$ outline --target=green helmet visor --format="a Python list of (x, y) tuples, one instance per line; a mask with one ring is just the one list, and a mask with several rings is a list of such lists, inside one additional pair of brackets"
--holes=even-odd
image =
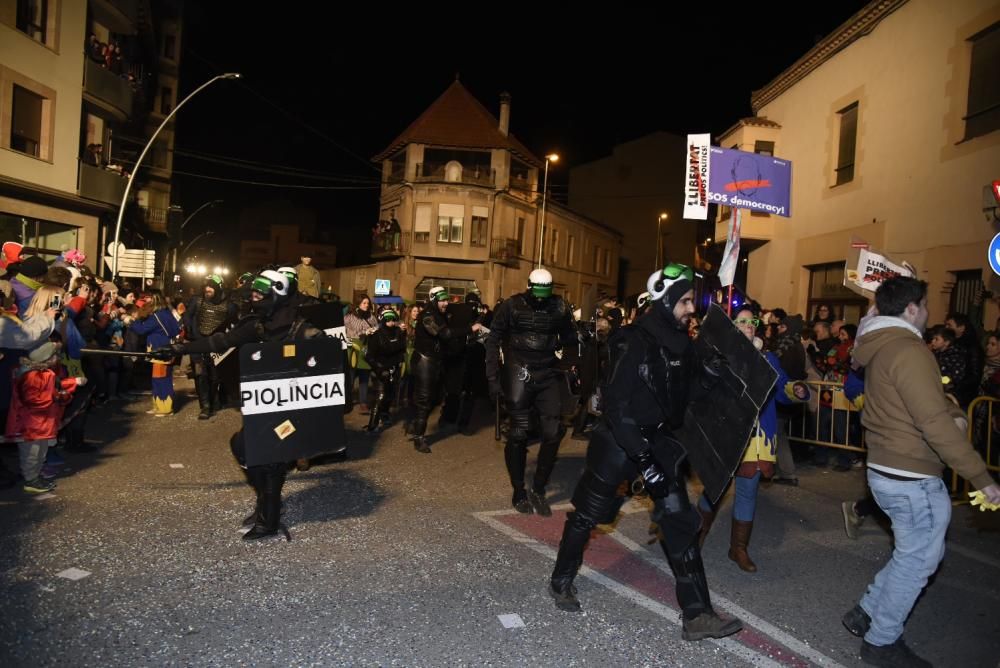
[(535, 298), (546, 298), (552, 296), (553, 286), (550, 284), (532, 284), (529, 289)]
[(671, 263), (664, 268), (662, 273), (664, 277), (670, 280), (674, 280), (682, 277), (692, 282), (694, 277), (693, 270), (689, 266), (677, 263)]
[(449, 294), (446, 290), (442, 290), (430, 295), (430, 299), (437, 302), (449, 300)]
[(383, 312), (380, 316), (382, 320), (386, 322), (391, 321), (397, 321), (397, 314), (393, 310), (388, 310)]
[(252, 286), (252, 290), (266, 296), (271, 293), (272, 288), (274, 284), (272, 280), (263, 276), (257, 276), (253, 278)]

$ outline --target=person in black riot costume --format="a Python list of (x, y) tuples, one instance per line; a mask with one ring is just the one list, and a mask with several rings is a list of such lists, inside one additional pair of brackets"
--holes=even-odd
[[(477, 396), (485, 396), (487, 392), (485, 372), (485, 351), (480, 339), (486, 332), (480, 329), (478, 335), (451, 341), (444, 365), (444, 382), (445, 396), (441, 411), (440, 422), (453, 425), (464, 433), (469, 434), (469, 428)], [(484, 320), (489, 311), (482, 305), (479, 293), (471, 292), (466, 295), (465, 302), (449, 304), (446, 313), (450, 328), (455, 329), (471, 329), (473, 322), (488, 327)]]
[(416, 451), (429, 454), (431, 450), (425, 436), (428, 417), (438, 399), (444, 360), (450, 341), (464, 341), (470, 332), (478, 331), (481, 326), (477, 323), (457, 328), (450, 327), (445, 314), (449, 295), (443, 287), (435, 287), (430, 290), (427, 305), (417, 318), (414, 351), (411, 358), (411, 367), (415, 382), (414, 397), (416, 415), (409, 428)]
[[(170, 359), (178, 355), (217, 352), (255, 342), (297, 341), (326, 336), (323, 332), (302, 319), (289, 293), (289, 279), (275, 270), (266, 270), (252, 280), (250, 297), (251, 315), (228, 332), (219, 332), (192, 342), (172, 345), (152, 351), (155, 358)], [(244, 468), (249, 483), (256, 492), (255, 512), (244, 520), (244, 526), (252, 525), (249, 531), (243, 536), (243, 540), (254, 540), (276, 535), (280, 532), (290, 541), (288, 530), (280, 524), (281, 492), (289, 466), (288, 462), (246, 467), (243, 430), (233, 435), (229, 444), (238, 463)]]
[[(510, 428), (505, 449), (505, 460), (513, 490), (512, 505), (518, 512), (550, 516), (551, 510), (545, 498), (545, 489), (554, 467), (560, 443), (565, 432), (561, 422), (562, 398), (567, 390), (565, 372), (558, 368), (557, 350), (565, 346), (577, 345), (579, 338), (569, 307), (561, 297), (552, 295), (552, 276), (547, 270), (539, 268), (529, 274), (528, 290), (503, 301), (494, 314), (491, 331), (486, 342), (486, 371), (492, 397), (502, 391), (510, 419)], [(531, 490), (525, 490), (525, 475), (528, 437), (533, 409), (537, 412), (541, 435), (541, 443)], [(500, 349), (502, 344), (505, 363), (500, 367)]]
[(611, 367), (602, 391), (603, 414), (588, 447), (586, 469), (571, 499), (576, 510), (568, 513), (549, 590), (560, 610), (581, 610), (573, 583), (592, 529), (598, 524), (613, 521), (624, 499), (617, 492), (622, 481), (631, 481), (640, 475), (654, 505), (652, 518), (661, 530), (661, 545), (675, 575), (677, 599), (683, 611), (683, 639), (722, 638), (743, 629), (740, 620), (719, 618), (711, 606), (707, 582), (697, 538), (702, 519), (689, 502), (681, 466), (687, 453), (671, 432), (682, 425), (687, 405), (696, 393), (712, 391), (725, 357), (697, 353), (687, 332), (693, 306), (692, 271), (683, 265), (672, 264), (650, 276), (647, 285), (654, 305), (635, 324), (621, 329), (610, 341)]
[[(238, 307), (228, 299), (223, 287), (222, 277), (211, 273), (203, 280), (203, 296), (192, 299), (184, 314), (184, 324), (188, 339), (192, 341), (198, 340), (226, 330), (238, 317)], [(220, 380), (217, 368), (210, 354), (192, 354), (191, 360), (194, 373), (200, 409), (198, 419), (207, 420), (221, 408)]]
[(390, 421), (390, 405), (395, 392), (396, 384), (405, 353), (407, 342), (405, 324), (400, 324), (398, 314), (390, 307), (385, 307), (378, 315), (380, 327), (368, 338), (366, 359), (378, 384), (377, 399), (372, 403), (369, 421), (366, 430), (373, 433), (377, 432)]

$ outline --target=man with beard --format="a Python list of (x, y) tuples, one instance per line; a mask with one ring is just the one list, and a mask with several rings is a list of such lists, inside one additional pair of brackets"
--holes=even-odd
[(611, 366), (604, 388), (602, 417), (591, 438), (584, 473), (571, 499), (576, 510), (568, 513), (549, 590), (560, 610), (579, 611), (581, 607), (573, 584), (593, 527), (613, 520), (624, 501), (617, 491), (623, 482), (631, 482), (640, 474), (654, 505), (652, 518), (662, 531), (661, 545), (676, 578), (676, 596), (683, 612), (682, 639), (691, 640), (726, 637), (743, 629), (740, 620), (720, 618), (711, 607), (708, 585), (697, 539), (702, 520), (688, 499), (682, 467), (687, 452), (672, 432), (682, 426), (687, 405), (695, 392), (709, 392), (714, 385), (725, 359), (717, 356), (700, 358), (686, 330), (694, 309), (693, 271), (684, 265), (671, 264), (651, 275), (646, 283), (653, 303), (649, 311), (633, 324), (622, 329), (610, 340)]
[[(238, 317), (238, 308), (228, 299), (224, 290), (222, 276), (210, 274), (203, 280), (203, 295), (190, 301), (183, 317), (188, 340), (194, 341), (226, 330)], [(218, 371), (211, 354), (196, 354), (191, 356), (191, 362), (195, 378), (200, 410), (198, 420), (207, 420), (221, 408), (219, 391), (220, 381)]]
[(460, 328), (451, 328), (446, 317), (449, 295), (443, 287), (436, 286), (430, 290), (427, 304), (417, 317), (414, 351), (411, 358), (411, 367), (415, 382), (414, 395), (416, 415), (408, 431), (412, 435), (415, 450), (428, 455), (432, 451), (425, 437), (428, 417), (439, 397), (442, 378), (443, 360), (452, 341), (464, 341), (470, 332), (476, 332), (481, 328), (479, 323)]
[[(548, 270), (540, 268), (530, 272), (527, 290), (504, 301), (494, 315), (491, 332), (486, 342), (486, 372), (492, 397), (502, 391), (510, 418), (510, 428), (504, 453), (507, 469), (513, 489), (512, 505), (519, 512), (528, 514), (535, 512), (544, 517), (552, 514), (545, 497), (545, 488), (554, 468), (560, 443), (565, 432), (561, 422), (562, 398), (568, 390), (564, 371), (557, 368), (559, 361), (555, 354), (561, 347), (578, 344), (578, 336), (569, 307), (561, 297), (552, 295), (552, 276)], [(533, 410), (537, 412), (541, 436), (538, 459), (531, 489), (525, 490), (525, 475), (528, 440)], [(499, 362), (501, 345), (504, 353), (503, 378)]]
[[(194, 341), (173, 345), (152, 351), (155, 358), (168, 359), (181, 355), (220, 352), (254, 342), (299, 341), (326, 336), (323, 332), (304, 320), (289, 295), (289, 282), (287, 277), (274, 270), (266, 270), (252, 280), (250, 299), (252, 315), (227, 332), (217, 332)], [(243, 536), (243, 540), (255, 540), (283, 533), (290, 540), (287, 529), (280, 524), (281, 492), (289, 466), (287, 462), (247, 467), (242, 429), (231, 437), (230, 446), (235, 458), (244, 469), (249, 483), (256, 492), (256, 511), (244, 521), (244, 526), (252, 525), (249, 531)]]

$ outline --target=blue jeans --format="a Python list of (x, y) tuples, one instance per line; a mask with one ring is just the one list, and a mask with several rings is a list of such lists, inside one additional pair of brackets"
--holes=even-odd
[[(754, 517), (761, 473), (757, 471), (754, 476), (749, 478), (734, 476), (734, 485), (735, 489), (732, 515), (735, 520), (748, 522), (753, 521)], [(706, 511), (711, 511), (712, 507), (707, 497), (703, 494), (699, 501), (699, 506)]]
[(942, 478), (933, 478), (911, 481), (901, 481), (888, 478), (869, 468), (867, 475), (870, 488), (877, 503), (891, 519), (894, 542), (894, 550), (890, 560), (877, 575), (859, 603), (873, 620), (865, 639), (868, 643), (879, 646), (891, 645), (902, 635), (904, 624), (914, 604), (930, 577), (937, 569), (944, 555), (946, 534), (951, 516), (951, 502)]

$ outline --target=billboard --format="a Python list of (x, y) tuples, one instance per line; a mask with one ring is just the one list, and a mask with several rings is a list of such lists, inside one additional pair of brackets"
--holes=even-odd
[(731, 149), (711, 147), (708, 198), (710, 202), (729, 207), (745, 209), (787, 217), (791, 216), (790, 207), (791, 162), (770, 156)]

